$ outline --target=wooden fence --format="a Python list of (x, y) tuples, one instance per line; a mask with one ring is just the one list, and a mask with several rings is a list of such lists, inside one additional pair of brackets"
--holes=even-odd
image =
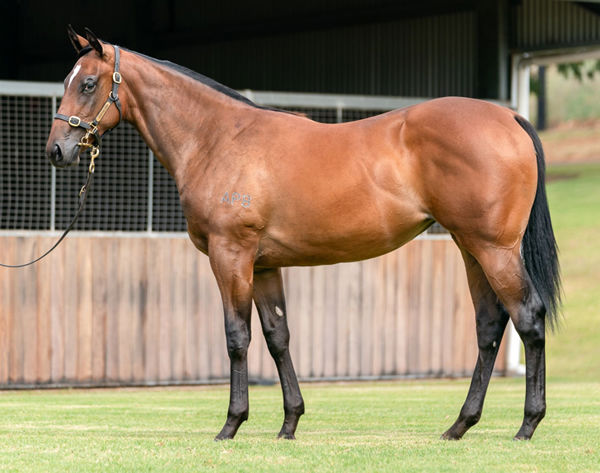
[[(15, 270), (0, 269), (0, 387), (39, 385), (112, 385), (209, 382), (227, 379), (229, 374), (220, 298), (206, 257), (195, 250), (186, 237), (115, 237), (78, 235), (67, 239), (53, 254), (33, 267)], [(388, 255), (363, 262), (311, 268), (293, 268), (284, 270), (293, 359), (300, 379), (361, 378), (392, 376), (453, 376), (471, 373), (477, 356), (473, 313), (460, 254), (450, 240), (417, 240)], [(36, 235), (20, 236), (0, 235), (0, 262), (20, 262), (37, 255), (50, 246), (54, 238)], [(276, 380), (276, 373), (254, 313), (252, 323), (254, 331), (249, 357), (250, 379)], [(504, 370), (503, 347), (496, 369)]]

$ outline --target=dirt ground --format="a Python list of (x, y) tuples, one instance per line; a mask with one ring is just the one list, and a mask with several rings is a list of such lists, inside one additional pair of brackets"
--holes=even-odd
[(600, 161), (600, 119), (596, 119), (583, 122), (567, 122), (539, 133), (543, 144), (547, 162), (552, 164), (559, 163), (567, 163)]

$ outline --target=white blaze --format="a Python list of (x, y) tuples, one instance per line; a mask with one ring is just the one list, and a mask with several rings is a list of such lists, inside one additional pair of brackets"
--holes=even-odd
[(77, 65), (76, 65), (69, 79), (69, 81), (67, 87), (67, 88), (70, 87), (71, 84), (75, 77), (78, 73), (81, 67), (81, 65), (79, 64)]

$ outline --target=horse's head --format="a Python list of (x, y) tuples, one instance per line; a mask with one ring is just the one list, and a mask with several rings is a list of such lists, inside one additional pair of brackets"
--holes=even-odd
[(102, 134), (118, 125), (121, 118), (121, 107), (117, 92), (121, 79), (118, 69), (118, 49), (101, 42), (90, 30), (86, 28), (86, 38), (78, 35), (69, 24), (68, 31), (70, 40), (78, 54), (78, 60), (64, 82), (65, 92), (51, 129), (45, 152), (54, 166), (61, 167), (77, 164), (81, 153), (86, 147), (99, 146), (99, 141)]

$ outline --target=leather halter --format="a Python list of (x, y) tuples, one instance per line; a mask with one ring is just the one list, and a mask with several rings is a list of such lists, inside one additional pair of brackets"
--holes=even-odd
[[(65, 121), (71, 126), (75, 128), (82, 128), (87, 131), (78, 144), (81, 147), (91, 147), (94, 154), (94, 148), (98, 149), (102, 136), (98, 134), (98, 126), (100, 122), (109, 108), (114, 103), (119, 113), (119, 122), (104, 134), (108, 133), (118, 126), (122, 119), (122, 115), (121, 104), (118, 95), (118, 88), (122, 81), (122, 77), (119, 71), (120, 65), (120, 51), (118, 46), (114, 45), (115, 57), (114, 71), (112, 75), (112, 88), (105, 103), (100, 111), (92, 122), (87, 122), (75, 115), (68, 116), (63, 114), (57, 113), (54, 115), (54, 119), (59, 119)], [(89, 140), (92, 136), (95, 138), (96, 144)]]

